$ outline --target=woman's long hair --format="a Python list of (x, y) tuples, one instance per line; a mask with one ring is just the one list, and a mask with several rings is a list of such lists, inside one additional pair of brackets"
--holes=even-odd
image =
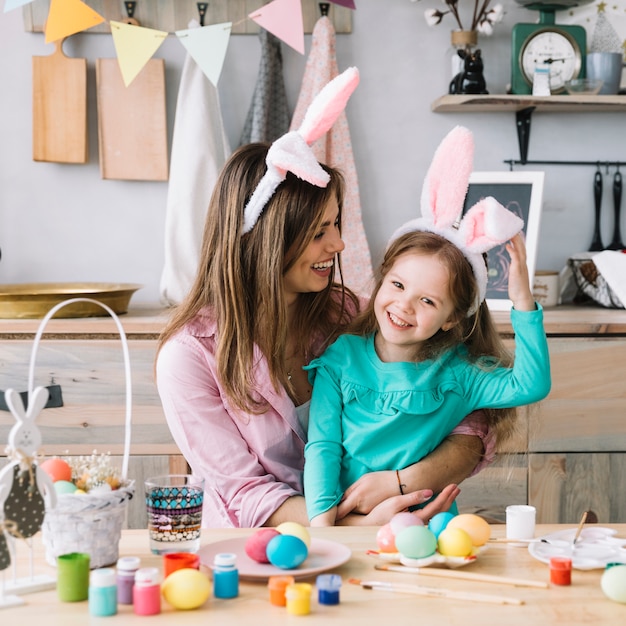
[(341, 284), (336, 284), (334, 266), (327, 287), (320, 292), (299, 294), (291, 327), (287, 323), (287, 307), (284, 296), (283, 277), (313, 239), (322, 224), (326, 207), (331, 198), (336, 198), (341, 219), (344, 189), (343, 177), (336, 169), (324, 167), (331, 177), (326, 188), (314, 186), (289, 173), (268, 202), (254, 228), (245, 235), (241, 235), (245, 205), (267, 168), (265, 161), (269, 144), (254, 143), (243, 146), (234, 153), (222, 170), (211, 198), (205, 224), (198, 273), (187, 297), (175, 311), (159, 339), (159, 348), (206, 306), (217, 323), (217, 343), (216, 358), (220, 382), (233, 405), (245, 411), (260, 413), (267, 407), (255, 390), (253, 349), (256, 344), (267, 360), (271, 381), (277, 390), (281, 384), (293, 393), (287, 374), (285, 354), (289, 337), (297, 338), (299, 352), (311, 356), (311, 345), (321, 338), (324, 346), (333, 341), (351, 318), (348, 312), (358, 310), (357, 298)]
[[(399, 237), (391, 243), (377, 272), (374, 291), (368, 305), (350, 326), (348, 332), (359, 336), (379, 331), (374, 309), (374, 302), (385, 277), (400, 256), (411, 253), (437, 257), (449, 273), (449, 295), (454, 307), (452, 315), (453, 327), (447, 331), (440, 330), (432, 337), (420, 344), (419, 350), (415, 355), (415, 360), (435, 359), (452, 348), (462, 343), (466, 346), (470, 359), (487, 369), (499, 366), (511, 367), (513, 358), (504, 345), (485, 301), (473, 315), (467, 315), (476, 299), (478, 290), (471, 266), (460, 250), (451, 242), (436, 234), (423, 231), (412, 231)], [(514, 435), (517, 412), (515, 408), (501, 409), (483, 409), (489, 424), (495, 430), (499, 445)]]

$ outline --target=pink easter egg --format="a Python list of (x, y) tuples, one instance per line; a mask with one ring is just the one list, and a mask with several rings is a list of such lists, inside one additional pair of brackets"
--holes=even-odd
[(395, 544), (395, 535), (391, 528), (390, 522), (379, 528), (376, 537), (377, 545), (380, 552), (389, 553), (394, 553), (398, 551)]
[(263, 563), (270, 563), (266, 553), (267, 544), (276, 536), (280, 534), (278, 531), (273, 528), (262, 528), (257, 531), (246, 540), (244, 548), (247, 555), (256, 562)]
[(389, 523), (394, 535), (397, 535), (400, 530), (410, 526), (424, 526), (424, 522), (415, 514), (408, 512), (401, 512), (392, 517)]

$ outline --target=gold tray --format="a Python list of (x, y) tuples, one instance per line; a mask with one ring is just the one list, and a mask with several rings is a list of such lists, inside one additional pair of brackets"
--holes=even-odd
[[(30, 319), (43, 318), (56, 304), (72, 298), (90, 298), (107, 305), (117, 314), (127, 313), (132, 294), (143, 286), (138, 284), (110, 283), (23, 283), (0, 285), (0, 319)], [(58, 318), (72, 318), (108, 316), (107, 311), (98, 305), (87, 302), (77, 302), (61, 308), (53, 317)]]

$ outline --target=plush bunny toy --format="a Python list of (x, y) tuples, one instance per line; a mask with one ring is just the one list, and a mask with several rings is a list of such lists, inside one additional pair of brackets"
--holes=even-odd
[(51, 508), (56, 504), (56, 493), (51, 478), (38, 466), (35, 456), (41, 444), (41, 434), (34, 422), (48, 400), (48, 390), (44, 387), (37, 387), (31, 395), (27, 410), (25, 410), (19, 393), (11, 388), (5, 392), (6, 403), (17, 422), (9, 433), (7, 453), (11, 460), (0, 472), (0, 506), (3, 510), (5, 522), (11, 522), (16, 525), (20, 537), (29, 538), (39, 531), (43, 522), (46, 507)]

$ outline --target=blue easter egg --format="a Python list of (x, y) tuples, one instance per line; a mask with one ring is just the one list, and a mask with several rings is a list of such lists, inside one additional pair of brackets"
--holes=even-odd
[(298, 567), (308, 557), (308, 548), (303, 540), (293, 535), (277, 535), (268, 542), (266, 549), (266, 554), (270, 563), (276, 567), (283, 569), (292, 569)]
[(72, 482), (63, 480), (59, 480), (53, 483), (55, 490), (58, 494), (70, 494), (76, 492), (77, 488)]
[(449, 512), (440, 512), (433, 516), (430, 521), (428, 527), (438, 539), (440, 533), (445, 529), (452, 518), (456, 516)]

